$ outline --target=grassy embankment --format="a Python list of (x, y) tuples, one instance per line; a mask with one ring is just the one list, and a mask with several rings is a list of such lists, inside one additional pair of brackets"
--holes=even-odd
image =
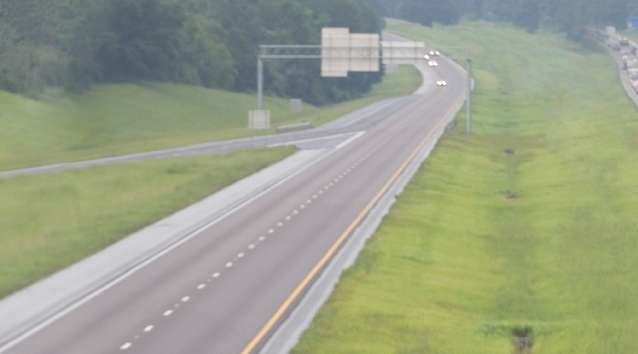
[(631, 40), (635, 42), (638, 42), (638, 30), (634, 29), (627, 29), (623, 30), (619, 30), (618, 33), (621, 36), (626, 37)]
[(29, 176), (0, 179), (0, 274), (0, 298), (104, 248), (125, 236), (205, 197), (240, 179), (282, 159), (295, 151), (292, 147), (241, 151), (219, 155), (125, 163)]
[[(79, 260), (139, 229), (293, 153), (295, 148), (278, 148), (230, 153), (223, 155), (161, 160), (120, 164), (0, 180), (0, 298)], [(0, 91), (0, 125), (0, 166), (7, 168), (55, 161), (81, 159), (247, 135), (245, 112), (254, 102), (254, 96), (169, 84), (154, 84), (149, 86), (123, 85), (98, 86), (85, 96), (75, 97), (59, 93), (42, 101), (35, 101)], [(411, 92), (422, 82), (416, 70), (410, 67), (394, 75), (388, 75), (381, 84), (376, 85), (372, 93), (362, 99), (322, 108), (305, 105), (304, 114), (296, 116), (287, 113), (288, 100), (266, 98), (266, 106), (272, 110), (276, 125), (304, 119), (318, 125), (382, 98)]]
[[(75, 161), (240, 137), (256, 134), (247, 128), (248, 109), (255, 109), (256, 96), (182, 85), (153, 83), (145, 85), (122, 84), (114, 85), (98, 85), (83, 96), (70, 95), (61, 90), (50, 90), (41, 100), (37, 101), (0, 91), (0, 171), (57, 162)], [(420, 85), (421, 80), (415, 68), (407, 67), (397, 74), (386, 75), (383, 82), (375, 85), (371, 93), (360, 99), (320, 108), (304, 103), (303, 114), (290, 114), (288, 100), (272, 97), (265, 97), (265, 108), (271, 110), (273, 133), (275, 126), (305, 121), (317, 126), (383, 98), (411, 93)]]
[(473, 135), (465, 134), (462, 113), (455, 129), (446, 133), (436, 150), (414, 178), (352, 268), (348, 270), (293, 353), (514, 353), (514, 335), (528, 333), (533, 341), (533, 353), (638, 353), (638, 210), (638, 110), (623, 91), (614, 62), (606, 52), (590, 53), (551, 34), (531, 35), (514, 27), (485, 23), (468, 23), (454, 27), (428, 28), (389, 19), (388, 31), (436, 45), (470, 45), (476, 82)]

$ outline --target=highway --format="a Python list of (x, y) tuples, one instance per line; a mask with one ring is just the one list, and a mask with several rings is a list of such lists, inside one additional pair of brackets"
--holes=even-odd
[[(621, 51), (616, 51), (612, 49), (607, 45), (603, 42), (599, 42), (615, 60), (619, 74), (620, 81), (630, 99), (638, 106), (638, 95), (631, 85), (627, 75), (627, 71), (623, 67), (623, 61), (621, 57)], [(632, 42), (634, 41), (629, 41), (632, 47), (638, 48), (638, 43)]]
[(196, 232), (189, 237), (134, 268), (13, 342), (2, 351), (9, 353), (257, 353), (267, 339), (290, 312), (344, 241), (361, 221), (447, 116), (462, 102), (465, 96), (465, 77), (460, 68), (442, 57), (438, 57), (439, 66), (431, 69), (435, 78), (447, 80), (447, 87), (431, 87), (423, 94), (417, 94), (390, 101), (384, 108), (369, 113), (368, 121), (375, 123), (347, 145), (339, 144), (325, 157), (280, 185)]

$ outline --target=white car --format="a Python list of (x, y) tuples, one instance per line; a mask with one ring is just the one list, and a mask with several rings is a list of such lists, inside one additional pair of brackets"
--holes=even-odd
[(424, 56), (424, 60), (425, 58), (426, 60), (431, 58), (430, 57), (428, 54), (425, 54)]
[(438, 63), (436, 61), (432, 60), (431, 59), (428, 63), (429, 66), (432, 67), (438, 66)]
[(438, 86), (446, 86), (447, 84), (447, 82), (443, 80), (438, 80), (437, 83)]

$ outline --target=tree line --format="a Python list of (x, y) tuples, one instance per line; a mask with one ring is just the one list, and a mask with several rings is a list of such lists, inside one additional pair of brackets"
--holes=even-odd
[(377, 0), (375, 4), (377, 11), (383, 16), (400, 18), (430, 26), (434, 23), (445, 25), (452, 25), (457, 23), (463, 18), (474, 20), (484, 20), (492, 22), (504, 22), (513, 24), (521, 27), (532, 33), (542, 28), (556, 31), (565, 32), (568, 38), (574, 40), (582, 39), (588, 26), (601, 26), (612, 25), (620, 29), (626, 28), (626, 16), (638, 16), (638, 0)]
[[(385, 24), (375, 11), (372, 0), (64, 0), (1, 0), (0, 5), (0, 89), (36, 97), (48, 86), (62, 86), (78, 94), (88, 91), (92, 84), (145, 81), (165, 81), (245, 92), (254, 91), (256, 86), (256, 61), (259, 44), (319, 44), (321, 27), (350, 27), (352, 32), (380, 32)], [(351, 73), (348, 78), (320, 78), (320, 61), (314, 60), (265, 61), (265, 90), (283, 96), (298, 97), (315, 104), (338, 102), (359, 96), (369, 90), (372, 84), (380, 80), (382, 73)]]
[[(320, 44), (320, 27), (349, 27), (351, 32), (378, 33), (384, 28), (383, 16), (400, 18), (430, 26), (434, 24), (453, 25), (464, 19), (511, 23), (533, 32), (541, 28), (565, 32), (570, 39), (581, 40), (587, 26), (614, 25), (621, 29), (626, 27), (626, 15), (638, 15), (638, 0), (291, 0), (0, 0), (0, 89), (36, 97), (48, 86), (62, 86), (75, 93), (82, 93), (90, 89), (91, 84), (145, 81), (167, 81), (244, 92), (254, 91), (256, 84), (256, 60), (259, 44)], [(346, 78), (321, 78), (319, 60), (267, 60), (265, 67), (265, 90), (273, 94), (300, 98), (317, 105), (342, 101), (362, 95), (381, 79), (382, 73), (352, 73)]]

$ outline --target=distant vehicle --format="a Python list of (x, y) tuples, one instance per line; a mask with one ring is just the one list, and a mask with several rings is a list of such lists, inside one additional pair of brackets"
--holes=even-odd
[(619, 41), (620, 45), (623, 46), (629, 46), (629, 41), (626, 37), (622, 37)]
[(424, 60), (425, 58), (426, 60), (431, 58), (430, 57), (428, 54), (425, 54), (424, 56)]
[(446, 86), (447, 84), (448, 83), (444, 80), (439, 80), (438, 82), (437, 80), (437, 85), (440, 86)]
[(608, 46), (614, 50), (620, 50), (620, 37), (616, 35), (610, 35), (607, 41)]
[(436, 61), (432, 60), (431, 59), (428, 63), (429, 66), (432, 67), (438, 66), (438, 63)]

